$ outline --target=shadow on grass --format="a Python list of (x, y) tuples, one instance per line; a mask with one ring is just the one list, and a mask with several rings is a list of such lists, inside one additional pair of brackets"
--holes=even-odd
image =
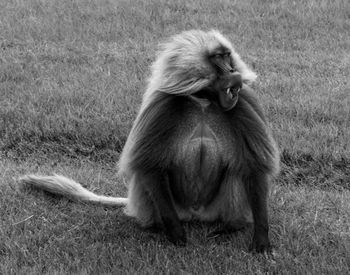
[(335, 159), (335, 158), (331, 156), (323, 155), (316, 157), (309, 153), (297, 152), (292, 153), (286, 150), (284, 150), (281, 155), (282, 168), (281, 170), (280, 181), (283, 183), (299, 185), (304, 185), (306, 184), (310, 187), (317, 187), (318, 189), (325, 190), (334, 189), (340, 191), (344, 189), (350, 190), (350, 159), (346, 158)]

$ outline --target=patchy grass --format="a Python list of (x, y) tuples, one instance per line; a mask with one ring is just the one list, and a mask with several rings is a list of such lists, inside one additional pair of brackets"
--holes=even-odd
[[(350, 35), (350, 4), (348, 0), (294, 1), (217, 1), (116, 1), (65, 1), (43, 1), (37, 0), (19, 1), (1, 0), (0, 5), (0, 186), (0, 273), (9, 274), (66, 273), (244, 273), (294, 273), (345, 274), (350, 272), (350, 141)], [(270, 258), (246, 253), (251, 231), (210, 241), (205, 237), (212, 227), (204, 224), (185, 225), (190, 244), (182, 249), (169, 244), (162, 236), (140, 230), (133, 221), (123, 216), (121, 210), (74, 203), (32, 190), (22, 189), (17, 186), (17, 177), (29, 173), (47, 174), (54, 172), (70, 176), (96, 192), (111, 195), (126, 195), (126, 188), (115, 174), (115, 164), (137, 111), (149, 71), (149, 65), (155, 57), (157, 43), (172, 34), (191, 28), (222, 30), (234, 43), (237, 50), (259, 75), (255, 88), (268, 117), (282, 152), (282, 173), (272, 189), (271, 204), (271, 233), (276, 255)]]

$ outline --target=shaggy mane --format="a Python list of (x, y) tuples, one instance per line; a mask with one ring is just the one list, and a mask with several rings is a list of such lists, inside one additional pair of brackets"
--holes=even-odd
[(232, 45), (220, 32), (213, 30), (206, 32), (199, 30), (189, 30), (173, 36), (167, 41), (160, 45), (160, 49), (157, 60), (153, 63), (151, 76), (148, 82), (148, 87), (144, 96), (144, 101), (148, 102), (148, 98), (155, 92), (162, 92), (170, 94), (185, 95), (192, 94), (210, 85), (216, 75), (208, 61), (208, 55), (220, 46), (224, 46), (230, 50), (236, 67), (242, 76), (243, 82), (248, 83), (252, 83), (257, 77), (255, 73), (242, 61), (240, 57), (235, 51)]

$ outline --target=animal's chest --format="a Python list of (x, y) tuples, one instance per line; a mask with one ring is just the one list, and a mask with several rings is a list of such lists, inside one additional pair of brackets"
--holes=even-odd
[(224, 127), (220, 114), (208, 108), (205, 112), (201, 111), (193, 112), (185, 121), (184, 127), (178, 130), (177, 135), (180, 142), (176, 143), (174, 151), (175, 155), (175, 161), (171, 170), (172, 176), (170, 177), (172, 181), (171, 186), (175, 194), (185, 194), (180, 198), (174, 198), (184, 206), (199, 207), (203, 205), (207, 205), (215, 196), (225, 175), (227, 164), (227, 150), (232, 150), (229, 140), (227, 130), (222, 130), (230, 127)]

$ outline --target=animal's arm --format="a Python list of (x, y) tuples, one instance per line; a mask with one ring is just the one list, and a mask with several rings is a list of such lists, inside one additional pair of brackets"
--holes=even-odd
[(262, 108), (253, 94), (251, 90), (246, 89), (242, 89), (238, 102), (234, 109), (227, 113), (230, 118), (232, 128), (238, 136), (240, 136), (243, 140), (246, 150), (242, 152), (249, 161), (251, 168), (260, 170), (269, 173), (276, 169), (276, 154), (278, 154), (276, 146), (269, 129), (266, 124)]

